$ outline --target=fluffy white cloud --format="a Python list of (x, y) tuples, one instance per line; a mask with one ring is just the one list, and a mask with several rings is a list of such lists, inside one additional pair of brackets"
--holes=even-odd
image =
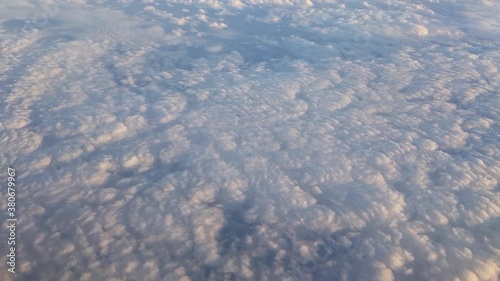
[[(17, 276), (24, 280), (468, 280), (497, 280), (500, 273), (500, 157), (499, 116), (500, 54), (497, 17), (500, 7), (490, 0), (472, 4), (465, 1), (367, 2), (253, 0), (79, 1), (19, 1), (1, 4), (0, 15), (0, 113), (0, 166), (14, 166), (18, 172), (19, 238)], [(0, 257), (0, 280), (15, 280), (6, 270), (6, 256)], [(8, 199), (1, 193), (0, 206), (5, 211)]]

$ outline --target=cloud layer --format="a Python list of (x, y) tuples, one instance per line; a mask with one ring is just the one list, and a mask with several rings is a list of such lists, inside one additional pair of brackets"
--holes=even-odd
[[(2, 3), (0, 11), (0, 146), (0, 166), (14, 166), (18, 172), (19, 238), (17, 279), (5, 270), (6, 256), (0, 258), (0, 279), (5, 280), (361, 280), (498, 280), (500, 269), (500, 130), (499, 126), (500, 46), (497, 17), (500, 7), (495, 1), (416, 1), (412, 3), (384, 0), (376, 3), (296, 0), (120, 1), (67, 1)], [(6, 211), (7, 198), (1, 193), (0, 206)], [(0, 248), (6, 253), (6, 242)]]

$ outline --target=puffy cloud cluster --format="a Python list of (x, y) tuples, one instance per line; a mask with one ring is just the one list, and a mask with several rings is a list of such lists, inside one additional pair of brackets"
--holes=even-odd
[[(78, 1), (2, 3), (0, 29), (0, 85), (3, 95), (0, 104), (0, 165), (15, 167), (18, 172), (19, 237), (17, 278), (24, 280), (367, 280), (498, 280), (500, 272), (500, 149), (499, 120), (500, 50), (495, 19), (500, 9), (494, 2), (470, 4), (465, 1), (390, 1), (341, 3), (337, 1), (154, 1)], [(4, 255), (0, 259), (0, 280), (12, 280)], [(34, 21), (30, 13), (38, 8), (47, 16)], [(0, 207), (6, 210), (7, 198), (1, 193)]]

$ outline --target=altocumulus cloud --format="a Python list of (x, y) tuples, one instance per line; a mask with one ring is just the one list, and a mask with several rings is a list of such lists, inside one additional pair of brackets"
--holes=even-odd
[[(0, 126), (0, 166), (13, 165), (18, 171), (19, 244), (16, 279), (6, 269), (6, 255), (0, 257), (1, 280), (183, 280), (383, 280), (498, 280), (500, 272), (500, 111), (500, 78), (499, 3), (492, 1), (379, 1), (371, 3), (361, 1), (295, 0), (119, 1), (61, 0), (2, 3), (0, 26)], [(0, 193), (0, 209), (6, 210), (7, 199)], [(6, 242), (0, 248), (6, 253)]]

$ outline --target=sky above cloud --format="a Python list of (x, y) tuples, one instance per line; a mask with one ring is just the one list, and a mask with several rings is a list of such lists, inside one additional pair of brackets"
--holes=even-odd
[[(0, 165), (18, 170), (18, 261), (16, 279), (6, 269), (7, 255), (0, 256), (0, 280), (147, 280), (151, 281), (280, 280), (300, 281), (347, 280), (432, 280), (497, 281), (500, 275), (500, 20), (500, 4), (496, 1), (414, 1), (246, 0), (56, 0), (20, 0), (0, 4)], [(6, 193), (0, 193), (0, 209), (7, 210)], [(1, 242), (0, 251), (6, 254), (8, 244)]]

